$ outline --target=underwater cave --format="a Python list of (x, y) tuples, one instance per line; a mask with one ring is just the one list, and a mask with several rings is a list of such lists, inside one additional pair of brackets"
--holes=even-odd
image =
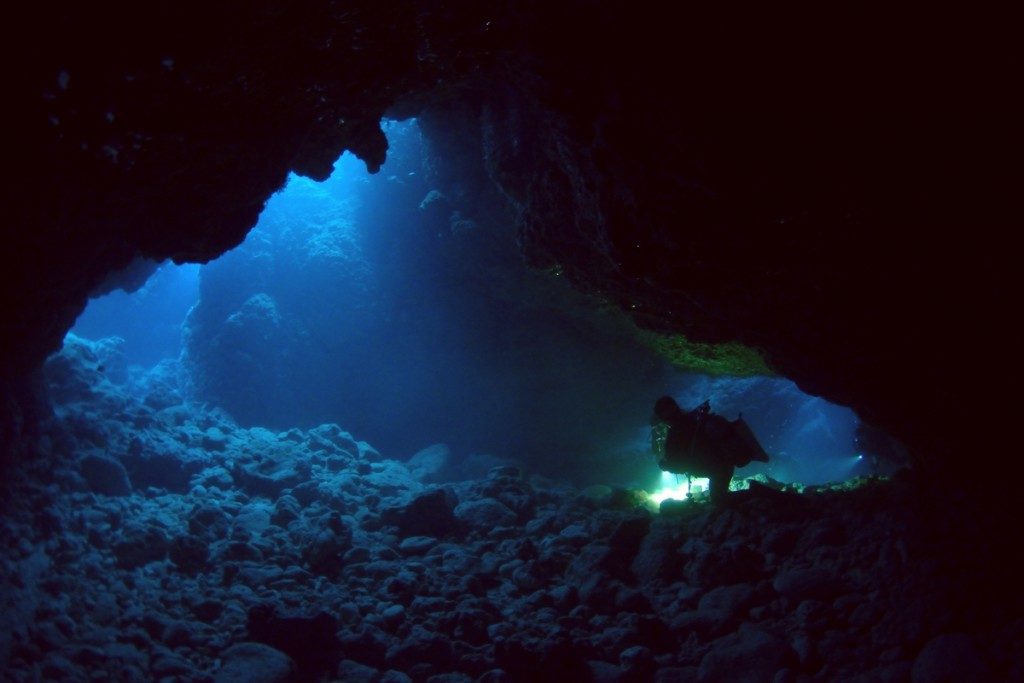
[(1010, 440), (1005, 379), (989, 366), (1005, 360), (1009, 260), (994, 203), (975, 196), (984, 167), (948, 92), (962, 86), (959, 53), (902, 17), (749, 15), (750, 28), (708, 11), (683, 15), (619, 3), (272, 2), (85, 7), (62, 2), (26, 11), (10, 91), (14, 124), (0, 282), (8, 308), (0, 336), (0, 679), (14, 681), (306, 682), (691, 681), (1024, 681), (1024, 641)]

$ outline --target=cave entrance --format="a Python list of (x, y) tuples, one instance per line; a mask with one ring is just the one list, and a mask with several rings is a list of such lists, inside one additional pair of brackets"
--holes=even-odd
[(466, 160), (439, 158), (414, 121), (386, 123), (391, 152), (381, 172), (372, 176), (348, 153), (338, 160), (331, 178), (321, 184), (295, 176), (270, 201), (244, 243), (205, 266), (164, 264), (134, 293), (115, 292), (93, 300), (71, 333), (91, 340), (119, 336), (124, 342), (106, 344), (108, 377), (152, 391), (154, 373), (192, 404), (225, 411), (238, 425), (284, 432), (332, 422), (372, 444), (387, 457), (402, 460), (444, 444), (446, 476), (482, 476), (494, 465), (509, 464), (581, 484), (606, 483), (647, 489), (662, 497), (686, 495), (685, 478), (662, 474), (653, 463), (648, 422), (654, 399), (670, 393), (686, 408), (710, 399), (716, 411), (733, 419), (741, 412), (774, 458), (768, 466), (753, 465), (737, 473), (808, 484), (841, 481), (874, 471), (855, 446), (856, 416), (849, 410), (804, 394), (792, 383), (776, 377), (720, 377), (679, 372), (622, 316), (575, 292), (556, 272), (539, 273), (524, 266), (517, 253), (511, 219), (497, 200), (449, 171)]

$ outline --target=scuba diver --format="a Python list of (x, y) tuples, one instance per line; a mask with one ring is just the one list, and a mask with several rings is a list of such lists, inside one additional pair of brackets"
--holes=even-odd
[(854, 448), (862, 455), (867, 457), (871, 466), (871, 474), (876, 475), (888, 475), (911, 465), (911, 457), (903, 444), (882, 430), (863, 421), (859, 421), (854, 436)]
[[(768, 462), (768, 456), (741, 416), (733, 421), (711, 412), (708, 400), (692, 411), (684, 411), (670, 396), (663, 396), (657, 400), (651, 420), (654, 438), (654, 450), (659, 455), (658, 464), (663, 471), (709, 478), (711, 501), (716, 505), (725, 502), (734, 470), (753, 461)], [(657, 425), (668, 425), (663, 443), (659, 444)]]

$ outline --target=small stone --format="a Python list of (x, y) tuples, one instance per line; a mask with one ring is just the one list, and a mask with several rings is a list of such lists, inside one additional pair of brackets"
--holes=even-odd
[(443, 670), (452, 662), (454, 653), (453, 647), (450, 641), (442, 635), (427, 630), (420, 626), (414, 626), (404, 640), (390, 648), (386, 655), (386, 662), (393, 667), (399, 669), (407, 669), (419, 663), (428, 662)]
[(183, 658), (171, 652), (164, 652), (154, 657), (150, 668), (154, 676), (161, 678), (172, 676), (182, 675), (187, 677), (194, 672), (194, 668), (190, 662)]
[(620, 683), (623, 678), (623, 673), (620, 667), (615, 666), (613, 663), (597, 660), (591, 660), (587, 662), (587, 667), (589, 671), (589, 679), (590, 683)]
[(841, 583), (829, 573), (814, 567), (803, 569), (791, 569), (780, 572), (773, 581), (772, 586), (779, 594), (796, 601), (802, 601), (808, 599), (827, 600), (833, 596), (841, 590)]
[(77, 674), (78, 668), (74, 664), (64, 657), (58, 654), (49, 654), (39, 670), (45, 680), (62, 681), (68, 681), (83, 680)]
[(650, 648), (637, 645), (628, 648), (622, 651), (619, 656), (619, 663), (623, 671), (632, 676), (648, 676), (653, 668), (653, 654)]
[(420, 555), (426, 552), (437, 543), (437, 539), (429, 536), (412, 536), (405, 539), (400, 543), (399, 548), (401, 554), (407, 556)]
[(474, 679), (466, 674), (458, 672), (448, 672), (430, 676), (426, 679), (426, 683), (473, 683)]
[(385, 623), (389, 628), (393, 628), (400, 624), (405, 619), (405, 608), (399, 604), (392, 604), (381, 612), (381, 616)]
[(351, 660), (344, 660), (338, 664), (337, 673), (337, 678), (348, 683), (375, 683), (380, 677), (380, 672), (376, 669), (370, 666)]
[(655, 683), (697, 683), (698, 679), (698, 668), (694, 666), (680, 667), (667, 666), (659, 669), (655, 674), (653, 679)]
[(590, 535), (582, 524), (571, 524), (562, 529), (558, 534), (559, 538), (564, 539), (570, 543), (576, 545), (585, 545), (590, 539)]
[(742, 615), (745, 610), (750, 607), (754, 597), (755, 589), (751, 584), (736, 584), (729, 586), (721, 586), (710, 591), (701, 598), (698, 605), (699, 611), (712, 610), (721, 612), (727, 620)]
[(173, 621), (166, 626), (162, 635), (161, 639), (166, 646), (170, 648), (189, 645), (194, 641), (194, 630), (189, 622)]
[(219, 600), (213, 599), (207, 599), (199, 602), (192, 607), (193, 614), (202, 621), (207, 622), (211, 622), (217, 619), (223, 612), (225, 607), (224, 603)]

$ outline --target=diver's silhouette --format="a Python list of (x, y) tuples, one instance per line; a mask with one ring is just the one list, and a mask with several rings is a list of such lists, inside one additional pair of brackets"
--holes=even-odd
[(711, 499), (714, 504), (724, 502), (735, 467), (742, 467), (753, 461), (768, 462), (768, 456), (741, 417), (732, 421), (711, 412), (708, 400), (692, 411), (684, 411), (670, 396), (662, 396), (655, 404), (652, 425), (666, 423), (668, 429), (658, 463), (662, 470), (676, 473), (709, 478)]

